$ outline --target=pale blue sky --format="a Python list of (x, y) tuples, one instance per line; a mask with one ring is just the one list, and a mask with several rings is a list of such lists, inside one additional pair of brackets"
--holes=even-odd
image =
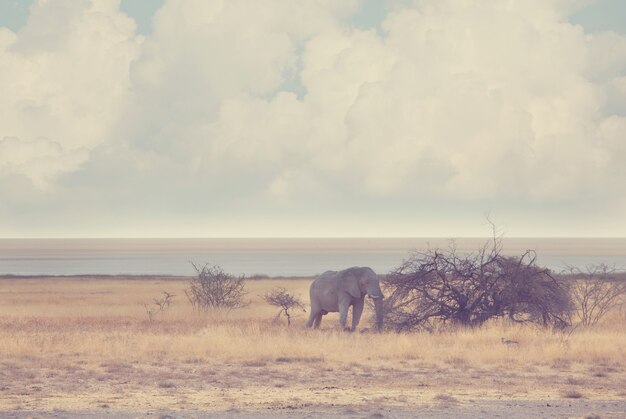
[[(587, 31), (594, 32), (610, 30), (622, 33), (626, 33), (626, 1), (620, 0), (595, 0), (571, 16), (571, 21), (584, 26)], [(164, 4), (165, 0), (121, 0), (120, 8), (136, 21), (138, 33), (148, 34), (152, 31), (151, 24), (151, 19), (154, 13)], [(30, 5), (36, 0), (0, 0), (0, 26), (5, 26), (14, 31), (18, 30), (25, 25), (28, 15)], [(381, 0), (362, 0), (362, 6), (352, 19), (355, 25), (359, 27), (374, 27), (380, 24), (388, 8), (389, 1)]]
[[(430, 0), (295, 1), (125, 0), (118, 2), (82, 0), (0, 0), (0, 35), (0, 237), (86, 237), (431, 236), (457, 237), (486, 235), (485, 212), (511, 236), (626, 236), (626, 166), (626, 0), (581, 1), (465, 2)], [(585, 5), (573, 11), (569, 4)], [(158, 22), (151, 18), (160, 9)]]
[(626, 2), (622, 0), (598, 0), (588, 5), (572, 15), (570, 20), (574, 23), (581, 24), (588, 32), (597, 32), (609, 30), (621, 33), (626, 33)]
[[(121, 0), (120, 9), (136, 21), (138, 33), (147, 34), (152, 31), (151, 20), (154, 13), (157, 10), (164, 4), (165, 0)], [(18, 30), (25, 25), (28, 18), (30, 6), (37, 0), (0, 0), (0, 26), (4, 26), (14, 31)]]

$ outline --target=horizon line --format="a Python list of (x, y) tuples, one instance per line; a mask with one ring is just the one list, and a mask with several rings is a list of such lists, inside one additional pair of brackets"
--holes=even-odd
[[(406, 239), (493, 239), (495, 236), (485, 235), (481, 236), (477, 235), (463, 235), (459, 236), (218, 236), (214, 237), (204, 236), (179, 236), (173, 237), (169, 236), (69, 236), (65, 237), (61, 236), (52, 236), (4, 237), (0, 237), (0, 240), (331, 240), (336, 239), (343, 240), (348, 239), (352, 240), (359, 239), (393, 239), (393, 240)], [(495, 238), (504, 240), (509, 239), (626, 239), (626, 236), (535, 236), (531, 235), (515, 236), (497, 235)]]

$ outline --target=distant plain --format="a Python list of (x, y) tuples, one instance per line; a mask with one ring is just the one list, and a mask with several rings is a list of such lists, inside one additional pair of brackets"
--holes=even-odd
[[(443, 238), (242, 238), (118, 239), (0, 239), (0, 274), (35, 275), (82, 275), (86, 274), (125, 275), (190, 275), (194, 273), (189, 261), (217, 263), (230, 273), (251, 275), (264, 274), (273, 277), (313, 276), (330, 269), (339, 270), (351, 266), (366, 264), (382, 275), (396, 267), (414, 251), (423, 251), (429, 248), (447, 248), (452, 242), (461, 253), (474, 252), (491, 239), (484, 238), (458, 238), (454, 240)], [(587, 264), (606, 263), (626, 271), (626, 238), (506, 238), (503, 242), (503, 254), (518, 255), (529, 249), (537, 252), (538, 263), (558, 272), (568, 265), (584, 268)]]

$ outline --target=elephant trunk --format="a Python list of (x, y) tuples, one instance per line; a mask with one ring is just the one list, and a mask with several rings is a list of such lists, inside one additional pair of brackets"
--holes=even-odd
[(376, 319), (376, 326), (378, 331), (382, 331), (383, 327), (383, 297), (373, 298), (374, 303)]
[(371, 298), (377, 300), (375, 299), (380, 299), (384, 298), (384, 296), (378, 282), (375, 282), (370, 284), (367, 288), (367, 295)]

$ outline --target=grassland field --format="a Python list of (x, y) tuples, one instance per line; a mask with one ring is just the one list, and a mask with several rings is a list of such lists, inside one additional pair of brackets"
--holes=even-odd
[[(268, 279), (247, 281), (249, 306), (231, 312), (196, 313), (185, 296), (188, 278), (152, 277), (54, 277), (24, 278), (0, 277), (0, 417), (140, 417), (149, 416), (213, 417), (299, 416), (318, 417), (468, 417), (505, 415), (509, 417), (626, 417), (626, 313), (623, 308), (610, 313), (605, 321), (593, 328), (574, 330), (571, 334), (499, 321), (475, 330), (461, 329), (443, 333), (349, 333), (339, 330), (337, 314), (326, 315), (319, 330), (305, 329), (307, 313), (295, 311), (291, 327), (261, 297), (266, 291), (281, 285), (307, 302), (310, 279)], [(146, 309), (166, 291), (175, 295), (170, 308), (149, 319)], [(501, 344), (501, 337), (519, 342), (514, 345)], [(361, 327), (369, 328), (367, 308)]]

